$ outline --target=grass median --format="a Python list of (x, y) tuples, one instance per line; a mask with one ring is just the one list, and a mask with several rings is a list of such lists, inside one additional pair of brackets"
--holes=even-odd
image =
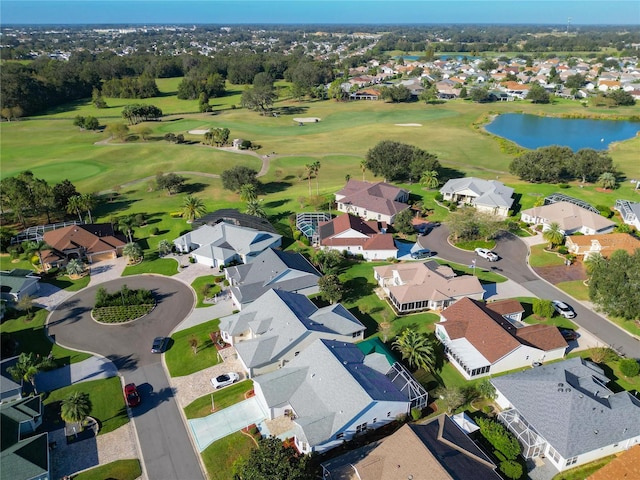
[[(175, 333), (171, 336), (173, 343), (165, 354), (165, 359), (171, 376), (175, 377), (188, 375), (220, 363), (220, 359), (218, 352), (209, 335), (219, 329), (219, 320), (216, 319)], [(195, 340), (195, 347), (191, 344)]]

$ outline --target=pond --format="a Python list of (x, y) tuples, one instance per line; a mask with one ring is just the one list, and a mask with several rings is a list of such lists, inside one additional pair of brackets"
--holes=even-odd
[(500, 115), (484, 128), (489, 132), (505, 138), (514, 142), (523, 147), (530, 149), (553, 145), (567, 146), (575, 151), (585, 148), (600, 150), (606, 150), (611, 143), (626, 140), (635, 136), (640, 130), (640, 122), (615, 120), (575, 119), (547, 117), (525, 114), (508, 113)]

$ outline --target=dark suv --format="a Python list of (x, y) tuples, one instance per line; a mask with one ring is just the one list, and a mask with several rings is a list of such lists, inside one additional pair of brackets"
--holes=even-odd
[(166, 349), (168, 345), (169, 339), (168, 337), (156, 337), (153, 342), (151, 350), (151, 353), (163, 353)]
[(428, 249), (422, 249), (411, 253), (411, 258), (414, 259), (419, 259), (428, 258), (432, 256), (432, 252)]

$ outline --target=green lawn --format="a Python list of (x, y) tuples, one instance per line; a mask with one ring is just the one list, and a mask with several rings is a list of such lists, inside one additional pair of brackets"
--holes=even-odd
[(45, 410), (45, 416), (62, 427), (64, 422), (59, 418), (60, 402), (71, 393), (77, 391), (89, 394), (92, 407), (91, 416), (99, 421), (100, 425), (99, 435), (105, 434), (115, 430), (129, 421), (123, 395), (119, 376), (111, 378), (78, 383), (52, 391), (44, 400)]
[(561, 282), (555, 285), (555, 286), (578, 300), (583, 301), (589, 301), (588, 286), (585, 285), (583, 280), (577, 280), (571, 281)]
[(533, 302), (537, 299), (534, 297), (517, 297), (517, 299), (522, 305), (525, 310), (522, 321), (528, 324), (533, 324), (554, 325), (558, 327), (572, 329), (578, 329), (577, 325), (570, 320), (556, 314), (553, 317), (542, 320), (540, 318), (533, 314)]
[(494, 272), (483, 269), (479, 267), (473, 267), (439, 259), (437, 259), (438, 263), (450, 266), (458, 276), (463, 274), (474, 275), (479, 279), (481, 283), (499, 283), (506, 282), (507, 278)]
[(86, 275), (80, 278), (76, 279), (72, 279), (66, 275), (59, 275), (54, 278), (50, 279), (43, 279), (44, 282), (49, 283), (59, 288), (72, 292), (78, 291), (86, 287), (89, 283), (91, 278), (90, 275)]
[(578, 467), (556, 474), (553, 478), (553, 480), (584, 480), (609, 463), (616, 458), (615, 454), (601, 459)]
[(139, 459), (130, 459), (128, 460), (120, 460), (96, 467), (73, 476), (74, 480), (135, 480), (141, 476), (142, 472)]
[[(212, 392), (213, 396), (214, 404), (216, 411), (217, 411), (245, 400), (245, 393), (253, 389), (253, 382), (250, 380), (246, 380)], [(212, 404), (211, 399), (211, 394), (207, 394), (195, 400), (183, 409), (188, 420), (189, 419), (206, 417), (212, 413), (211, 408)]]
[(254, 440), (250, 437), (240, 432), (236, 432), (213, 443), (202, 452), (201, 454), (209, 480), (227, 480), (233, 477), (234, 465), (242, 461), (247, 459), (250, 453), (256, 446)]
[[(171, 377), (183, 376), (191, 374), (219, 363), (218, 353), (209, 336), (209, 334), (218, 330), (219, 320), (216, 319), (187, 329), (176, 332), (171, 336), (173, 343), (165, 354), (165, 358)], [(197, 339), (198, 343), (197, 351), (195, 354), (188, 341), (193, 338)]]
[(491, 250), (497, 245), (495, 240), (490, 241), (478, 240), (472, 241), (467, 241), (455, 243), (456, 247), (464, 250), (473, 251), (477, 248), (485, 248)]
[(18, 346), (16, 354), (24, 352), (34, 352), (45, 358), (51, 353), (58, 366), (62, 366), (82, 361), (92, 356), (89, 354), (66, 349), (50, 341), (45, 332), (44, 324), (48, 315), (48, 311), (44, 309), (34, 308), (34, 318), (28, 322), (25, 312), (18, 312), (15, 316), (9, 312), (0, 326), (4, 342), (5, 335), (16, 342)]
[(220, 291), (220, 287), (224, 284), (220, 281), (216, 282), (216, 280), (223, 280), (224, 276), (205, 275), (205, 276), (199, 277), (192, 282), (191, 286), (196, 293), (197, 297), (197, 303), (195, 308), (201, 308), (210, 306), (212, 304), (204, 304), (204, 295), (201, 289), (206, 285), (216, 285), (218, 293)]
[(148, 274), (150, 273), (169, 276), (175, 275), (178, 271), (179, 266), (174, 259), (166, 258), (158, 258), (157, 254), (151, 253), (150, 255), (146, 255), (143, 261), (139, 264), (126, 266), (121, 276), (126, 276), (142, 274)]
[(547, 244), (541, 244), (530, 246), (531, 254), (529, 258), (529, 264), (533, 267), (561, 266), (565, 263), (565, 258), (554, 253), (547, 252), (544, 250), (547, 246)]

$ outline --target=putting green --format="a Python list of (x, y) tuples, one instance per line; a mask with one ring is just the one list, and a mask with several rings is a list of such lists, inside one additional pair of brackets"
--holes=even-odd
[(53, 163), (37, 167), (31, 169), (35, 177), (47, 179), (50, 184), (58, 183), (66, 179), (70, 180), (72, 183), (99, 175), (109, 169), (106, 166), (92, 162), (55, 162)]

